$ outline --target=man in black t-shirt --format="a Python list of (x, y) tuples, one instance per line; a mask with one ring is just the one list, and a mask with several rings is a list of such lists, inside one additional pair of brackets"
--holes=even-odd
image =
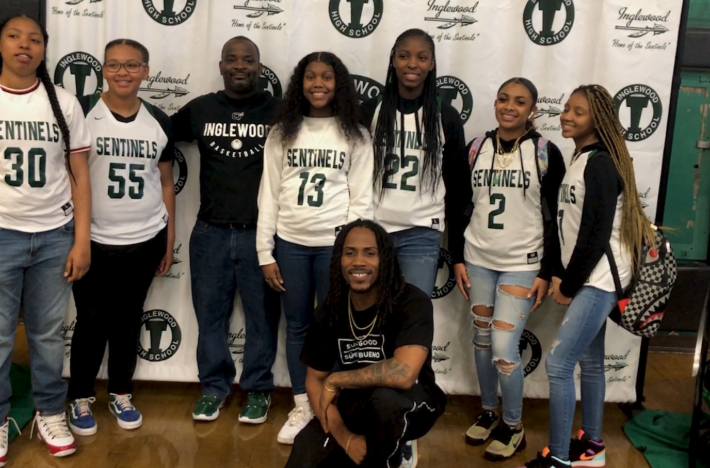
[(194, 407), (193, 419), (210, 422), (218, 417), (220, 408), (229, 394), (236, 372), (233, 355), (230, 351), (229, 328), (237, 286), (240, 290), (245, 318), (246, 336), (243, 357), (243, 370), (239, 383), (250, 394), (239, 416), (239, 422), (258, 424), (266, 420), (274, 384), (271, 370), (276, 354), (278, 321), (280, 316), (278, 296), (267, 287), (258, 261), (256, 247), (257, 198), (263, 167), (263, 148), (269, 129), (274, 120), (279, 100), (257, 89), (262, 70), (258, 47), (246, 37), (234, 37), (223, 46), (219, 67), (224, 83), (224, 90), (196, 98), (171, 117), (176, 141), (197, 141), (200, 154), (200, 207), (190, 241), (190, 260), (192, 295), (199, 329), (197, 360), (203, 394)]
[(340, 281), (332, 281), (324, 304), (318, 307), (308, 333), (301, 359), (308, 366), (306, 384), (309, 399), (317, 416), (296, 438), (287, 468), (339, 467), (358, 465), (370, 467), (415, 466), (417, 457), (416, 440), (427, 433), (444, 410), (446, 398), (435, 382), (435, 376), (431, 366), (431, 347), (434, 329), (432, 303), (428, 296), (414, 286), (405, 283), (396, 256), (393, 241), (381, 226), (371, 221), (359, 220), (347, 225), (335, 240), (331, 278), (340, 277)]

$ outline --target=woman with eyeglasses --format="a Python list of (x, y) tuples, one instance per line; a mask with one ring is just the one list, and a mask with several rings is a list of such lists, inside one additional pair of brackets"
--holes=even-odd
[(137, 97), (141, 82), (149, 77), (149, 51), (138, 42), (127, 39), (118, 39), (107, 43), (102, 74), (108, 85), (107, 91), (80, 99), (93, 142), (89, 157), (93, 204), (91, 230), (92, 265), (88, 274), (73, 286), (77, 315), (73, 337), (70, 363), (71, 379), (68, 396), (70, 401), (69, 426), (78, 435), (96, 434), (97, 426), (90, 407), (95, 400), (94, 383), (103, 359), (105, 347), (109, 345), (108, 378), (109, 408), (122, 429), (135, 429), (142, 425), (142, 416), (132, 404), (132, 379), (137, 359), (136, 351), (145, 299), (154, 276), (167, 274), (173, 260), (175, 197), (172, 170), (174, 155), (172, 129), (169, 117), (162, 111)]

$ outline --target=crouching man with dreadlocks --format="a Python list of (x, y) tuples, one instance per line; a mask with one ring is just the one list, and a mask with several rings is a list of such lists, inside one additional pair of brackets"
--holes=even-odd
[(337, 237), (331, 262), (330, 287), (323, 305), (318, 307), (308, 333), (301, 359), (307, 366), (306, 386), (309, 399), (317, 416), (296, 438), (287, 468), (342, 467), (357, 465), (369, 467), (415, 467), (417, 458), (416, 441), (427, 433), (444, 410), (446, 398), (435, 382), (435, 376), (431, 366), (431, 347), (434, 329), (432, 302), (426, 294), (404, 281), (391, 237), (377, 224), (371, 221), (357, 220), (347, 225)]

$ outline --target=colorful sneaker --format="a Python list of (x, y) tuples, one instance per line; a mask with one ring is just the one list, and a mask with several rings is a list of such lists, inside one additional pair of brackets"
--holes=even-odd
[(134, 406), (131, 402), (132, 396), (131, 394), (118, 394), (110, 393), (109, 409), (113, 415), (117, 418), (117, 422), (120, 427), (124, 429), (136, 429), (142, 426), (142, 415)]
[(265, 422), (268, 416), (268, 412), (271, 402), (270, 393), (266, 391), (257, 391), (253, 392), (249, 392), (246, 403), (242, 409), (238, 418), (239, 422), (254, 424), (259, 424)]
[(563, 461), (551, 455), (549, 448), (545, 448), (542, 452), (538, 452), (537, 458), (527, 463), (522, 467), (517, 468), (569, 468), (573, 465), (568, 461)]
[(91, 409), (91, 404), (95, 402), (95, 398), (93, 397), (71, 400), (69, 406), (69, 427), (75, 434), (85, 436), (96, 434), (97, 430), (97, 424)]
[(224, 400), (212, 395), (203, 394), (197, 401), (193, 410), (192, 416), (194, 420), (203, 421), (211, 421), (216, 420), (219, 415), (219, 409), (224, 406)]
[(76, 451), (77, 445), (70, 430), (69, 430), (66, 419), (66, 413), (63, 412), (55, 415), (42, 415), (38, 409), (36, 413), (31, 431), (30, 438), (32, 438), (34, 427), (37, 426), (38, 430), (38, 436), (47, 446), (51, 455), (57, 457), (62, 457), (70, 455)]
[(499, 422), (499, 416), (492, 411), (486, 410), (477, 417), (477, 422), (472, 425), (466, 432), (466, 443), (475, 446), (484, 444), (488, 439)]
[(485, 458), (492, 461), (498, 461), (510, 458), (518, 452), (524, 449), (526, 445), (525, 433), (522, 427), (518, 430), (513, 426), (503, 425), (495, 429), (492, 433), (493, 440), (486, 449), (484, 455)]
[(399, 468), (416, 468), (418, 461), (418, 450), (417, 439), (412, 441), (408, 441), (402, 445), (401, 452), (402, 450), (402, 461)]
[(7, 417), (5, 422), (0, 428), (0, 467), (2, 467), (6, 464), (7, 460), (7, 456), (9, 443), (9, 425), (10, 421), (12, 421), (18, 433), (18, 434), (22, 434), (16, 422), (13, 418)]
[(307, 404), (296, 406), (289, 414), (286, 422), (279, 432), (277, 437), (277, 441), (282, 444), (292, 445), (295, 438), (302, 429), (304, 429), (313, 418), (314, 414), (309, 403), (305, 403)]
[(572, 467), (590, 467), (597, 468), (605, 466), (605, 447), (602, 441), (598, 442), (592, 441), (588, 435), (580, 428), (577, 439), (572, 439), (570, 447), (570, 459)]

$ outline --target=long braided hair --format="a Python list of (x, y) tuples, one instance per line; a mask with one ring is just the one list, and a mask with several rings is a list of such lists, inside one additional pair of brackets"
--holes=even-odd
[[(47, 31), (42, 25), (33, 19), (23, 15), (18, 15), (7, 18), (0, 24), (0, 36), (9, 22), (18, 18), (26, 18), (36, 23), (41, 32), (44, 43), (44, 58), (40, 63), (36, 71), (37, 76), (43, 85), (47, 93), (54, 116), (57, 121), (63, 139), (65, 156), (65, 165), (71, 177), (74, 178), (71, 166), (70, 157), (71, 152), (70, 131), (63, 112), (59, 103), (54, 85), (49, 75), (46, 64), (46, 51), (49, 38)], [(2, 58), (0, 55), (0, 74), (2, 74)]]
[(397, 48), (406, 40), (412, 38), (421, 38), (430, 46), (434, 67), (428, 74), (425, 80), (422, 95), (423, 146), (424, 156), (422, 176), (422, 183), (429, 183), (432, 192), (436, 192), (441, 168), (440, 156), (441, 146), (440, 133), (441, 129), (439, 108), (437, 103), (436, 82), (436, 67), (435, 46), (431, 37), (424, 31), (420, 29), (410, 29), (400, 34), (391, 50), (386, 80), (374, 135), (374, 184), (381, 201), (384, 197), (384, 185), (387, 181), (386, 170), (388, 155), (395, 153), (395, 141), (396, 113), (399, 99), (399, 84), (394, 65), (394, 60)]
[(301, 59), (293, 71), (284, 99), (284, 104), (277, 116), (276, 120), (282, 143), (285, 147), (294, 141), (302, 125), (303, 117), (308, 115), (310, 108), (310, 103), (305, 97), (303, 88), (304, 78), (307, 66), (312, 62), (321, 62), (332, 67), (335, 75), (335, 87), (333, 100), (330, 105), (342, 132), (350, 144), (364, 139), (364, 135), (359, 124), (359, 111), (357, 94), (352, 79), (346, 66), (336, 55), (329, 52), (314, 52)]
[(607, 148), (624, 183), (624, 201), (622, 211), (621, 240), (632, 255), (636, 266), (641, 256), (644, 241), (653, 246), (655, 237), (651, 223), (643, 210), (638, 193), (633, 163), (623, 136), (623, 127), (619, 119), (612, 97), (604, 87), (599, 85), (585, 85), (576, 89), (572, 94), (579, 93), (583, 94), (587, 99), (593, 119), (594, 130), (601, 141)]
[(336, 238), (330, 266), (330, 285), (328, 293), (324, 301), (323, 310), (327, 313), (331, 325), (336, 326), (340, 320), (348, 320), (341, 312), (347, 310), (350, 288), (343, 276), (341, 264), (345, 239), (353, 228), (366, 228), (373, 232), (375, 236), (378, 250), (379, 262), (378, 276), (376, 281), (377, 293), (378, 326), (382, 326), (396, 309), (396, 305), (404, 292), (405, 282), (397, 257), (394, 243), (391, 236), (378, 224), (372, 221), (359, 219), (346, 225)]

